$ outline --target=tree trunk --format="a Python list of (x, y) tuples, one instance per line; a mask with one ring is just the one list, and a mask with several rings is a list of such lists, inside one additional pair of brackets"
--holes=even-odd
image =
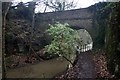
[(32, 21), (30, 33), (31, 31), (31, 33), (29, 45), (30, 46), (29, 49), (29, 54), (33, 53), (32, 52), (32, 44), (33, 36), (33, 32), (35, 20), (34, 21), (35, 15), (35, 11), (34, 13), (35, 8), (35, 4), (36, 3), (32, 2), (32, 11), (31, 9), (32, 13), (31, 17), (32, 15)]
[(68, 63), (69, 61), (72, 66), (73, 66), (73, 64), (67, 57), (63, 56), (62, 57), (68, 61)]
[[(3, 52), (2, 56), (3, 60), (2, 59), (2, 64), (3, 68), (2, 66), (3, 70), (2, 78), (6, 78), (6, 71), (5, 58), (5, 33), (6, 21), (6, 17), (10, 7), (11, 3), (12, 2), (6, 2), (6, 6), (5, 4), (6, 9), (2, 11), (4, 12), (2, 12), (3, 14), (3, 22), (2, 26), (3, 24), (2, 35), (3, 35), (2, 38), (3, 42), (2, 40), (2, 52)], [(3, 4), (3, 6), (4, 6), (4, 5)]]
[(79, 58), (79, 53), (80, 52), (76, 51), (76, 57), (74, 63), (73, 61), (73, 65), (74, 67), (77, 63)]

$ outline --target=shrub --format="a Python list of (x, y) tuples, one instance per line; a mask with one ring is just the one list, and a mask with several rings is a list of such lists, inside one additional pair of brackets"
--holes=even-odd
[(76, 52), (77, 47), (81, 45), (81, 41), (82, 42), (80, 37), (77, 31), (72, 29), (71, 27), (70, 29), (70, 27), (67, 23), (63, 24), (59, 23), (55, 23), (57, 24), (52, 25), (51, 24), (49, 29), (47, 29), (47, 32), (52, 38), (51, 44), (50, 44), (46, 46), (45, 45), (46, 51), (50, 54), (56, 54), (60, 56), (65, 58), (66, 59), (72, 64), (69, 59), (71, 54), (75, 54)]

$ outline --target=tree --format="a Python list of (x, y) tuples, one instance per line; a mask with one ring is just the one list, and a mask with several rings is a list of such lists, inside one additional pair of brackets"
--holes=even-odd
[(76, 52), (77, 47), (81, 47), (79, 46), (83, 43), (81, 43), (81, 39), (77, 31), (70, 28), (68, 24), (64, 23), (66, 24), (55, 23), (57, 24), (51, 25), (50, 26), (50, 27), (47, 31), (50, 36), (51, 36), (53, 40), (52, 40), (51, 44), (50, 44), (45, 47), (47, 52), (51, 54), (56, 54), (64, 58), (68, 61), (73, 65), (73, 64), (70, 59), (70, 55), (73, 54), (77, 53)]
[[(3, 2), (2, 5), (2, 11), (3, 21), (2, 25), (3, 29), (2, 27), (3, 35), (3, 39), (2, 37), (3, 41), (2, 46), (3, 46), (2, 51), (3, 49), (3, 53), (5, 53), (5, 41), (4, 43), (5, 39), (5, 33), (6, 21), (6, 17), (8, 12), (11, 5), (11, 2)], [(3, 78), (5, 78), (6, 77), (5, 70), (6, 69), (5, 64), (5, 54), (2, 55), (3, 61), (2, 59), (3, 63), (2, 61), (3, 65), (3, 73), (4, 71)]]
[(32, 20), (31, 17), (31, 13), (28, 6), (27, 8), (25, 4), (26, 3), (21, 2), (19, 3), (15, 6), (11, 6), (14, 8), (16, 7), (18, 9), (14, 9), (14, 11), (18, 17), (19, 18), (28, 19)]
[(68, 0), (62, 0), (64, 1), (58, 0), (45, 0), (44, 2), (45, 6), (46, 4), (44, 12), (46, 11), (47, 7), (54, 9), (54, 11), (62, 11), (70, 9), (75, 7), (75, 5), (73, 1), (69, 2), (66, 1)]
[(31, 10), (30, 9), (31, 13), (32, 20), (31, 23), (32, 21), (31, 28), (30, 32), (31, 32), (30, 40), (29, 43), (30, 41), (29, 45), (30, 45), (29, 49), (29, 53), (31, 53), (32, 49), (32, 45), (33, 33), (34, 25), (35, 21), (34, 17), (35, 19), (35, 2), (31, 2), (29, 3), (29, 7)]
[[(9, 17), (11, 14), (14, 14), (13, 17), (14, 19), (16, 15), (17, 19), (18, 18), (26, 19), (30, 21), (32, 21), (33, 18), (30, 16), (32, 16), (35, 9), (36, 2), (29, 2), (25, 3), (21, 2), (16, 5), (15, 6), (11, 6), (9, 13)], [(34, 9), (34, 10), (33, 11), (33, 9)]]
[(40, 61), (40, 58), (35, 52), (32, 47), (32, 42), (34, 34), (34, 30), (35, 18), (35, 8), (36, 2), (29, 2), (29, 6), (28, 4), (31, 14), (30, 12), (32, 18), (30, 19), (33, 19), (29, 21), (31, 21), (31, 27), (30, 31), (31, 35), (30, 33), (29, 47), (29, 55), (33, 52), (38, 58)]

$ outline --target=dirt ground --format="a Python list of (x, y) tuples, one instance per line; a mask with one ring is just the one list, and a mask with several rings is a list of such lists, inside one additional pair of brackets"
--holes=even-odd
[(87, 52), (83, 52), (79, 54), (78, 61), (75, 66), (69, 69), (65, 72), (61, 74), (56, 76), (55, 78), (58, 78), (58, 80), (60, 79), (73, 78), (93, 78), (91, 79), (96, 78), (110, 78), (111, 76), (108, 70), (107, 69), (107, 64), (105, 55), (102, 55), (105, 53), (101, 51), (85, 51)]

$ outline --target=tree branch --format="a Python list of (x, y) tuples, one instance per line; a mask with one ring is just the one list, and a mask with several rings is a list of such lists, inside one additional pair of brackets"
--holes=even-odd
[(72, 64), (73, 67), (73, 64), (67, 57), (63, 56), (62, 57)]

